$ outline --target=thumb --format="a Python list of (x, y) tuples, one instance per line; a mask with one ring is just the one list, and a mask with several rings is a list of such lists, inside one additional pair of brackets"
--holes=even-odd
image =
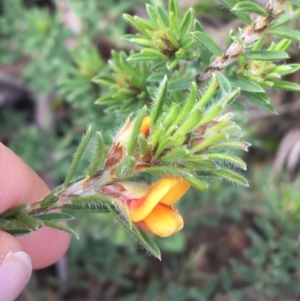
[(0, 292), (1, 300), (6, 301), (11, 301), (15, 300), (25, 287), (30, 279), (32, 268), (31, 260), (28, 254), (23, 251), (20, 242), (8, 233), (0, 231)]

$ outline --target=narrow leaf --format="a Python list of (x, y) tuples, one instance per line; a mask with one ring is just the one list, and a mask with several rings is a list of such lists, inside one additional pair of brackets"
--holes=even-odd
[(150, 20), (154, 26), (158, 26), (157, 21), (157, 17), (158, 17), (157, 13), (152, 5), (151, 5), (147, 3), (146, 6), (147, 15), (148, 15)]
[(234, 12), (239, 12), (247, 14), (251, 13), (255, 13), (265, 17), (268, 15), (266, 11), (258, 4), (254, 2), (250, 1), (238, 1), (231, 10)]
[(127, 156), (118, 164), (116, 172), (116, 176), (121, 179), (128, 177), (132, 172), (136, 164), (136, 159), (132, 156)]
[(59, 223), (52, 221), (43, 221), (43, 222), (45, 226), (60, 230), (68, 233), (74, 236), (78, 239), (79, 239), (79, 237), (77, 233), (71, 228), (67, 226), (60, 223)]
[(300, 91), (300, 86), (299, 84), (287, 81), (274, 81), (273, 83), (273, 87), (276, 88), (285, 90), (294, 91)]
[(288, 39), (293, 40), (300, 42), (300, 31), (281, 27), (282, 28), (278, 28), (270, 30), (271, 33), (278, 36)]
[(220, 86), (222, 90), (228, 94), (232, 93), (231, 92), (231, 85), (228, 79), (220, 72), (216, 72), (216, 75), (218, 79), (219, 83)]
[[(96, 194), (98, 195), (94, 195), (79, 197), (77, 197), (71, 200), (70, 204), (73, 205), (82, 206), (82, 208), (93, 208), (97, 209), (103, 207), (105, 203), (106, 204), (113, 204), (113, 199), (105, 195), (104, 195)], [(65, 207), (68, 208), (68, 206)]]
[(13, 236), (17, 237), (26, 235), (31, 234), (31, 231), (28, 229), (8, 229), (4, 231), (10, 234)]
[(130, 225), (127, 221), (122, 218), (119, 213), (109, 206), (108, 207), (108, 208), (110, 212), (121, 224), (129, 233), (133, 235), (136, 240), (152, 255), (160, 260), (161, 259), (161, 255), (159, 250), (155, 243), (145, 234), (137, 228), (133, 223), (130, 227)]
[(149, 151), (148, 141), (147, 140), (143, 134), (140, 134), (139, 137), (139, 147), (140, 155), (143, 156)]
[(192, 80), (191, 78), (179, 78), (171, 80), (170, 79), (168, 86), (168, 90), (169, 92), (185, 90), (189, 88), (191, 84)]
[(231, 8), (235, 6), (234, 5), (239, 1), (237, 0), (221, 0), (221, 1), (224, 5), (230, 9), (233, 9)]
[(222, 178), (227, 181), (228, 181), (244, 186), (248, 187), (249, 185), (247, 180), (241, 175), (234, 171), (227, 168), (222, 168), (212, 171), (212, 173)]
[(102, 136), (100, 132), (96, 132), (95, 139), (95, 144), (96, 144), (93, 150), (93, 154), (89, 165), (87, 170), (87, 174), (88, 176), (92, 176), (99, 168), (103, 155), (103, 151), (104, 145)]
[(241, 91), (243, 92), (241, 94), (245, 97), (251, 102), (258, 107), (267, 112), (272, 114), (276, 114), (276, 112), (275, 108), (266, 101), (264, 95), (266, 93), (253, 93), (245, 91)]
[(144, 106), (139, 112), (134, 122), (131, 135), (129, 140), (128, 147), (128, 154), (129, 156), (133, 156), (136, 146), (138, 138), (139, 132), (140, 134), (140, 129), (144, 119), (147, 113), (147, 106)]
[(244, 170), (248, 169), (247, 168), (247, 166), (245, 162), (241, 159), (239, 157), (224, 153), (210, 153), (203, 155), (203, 156), (210, 160), (214, 160), (231, 163), (232, 164)]
[[(178, 116), (174, 122), (174, 125), (178, 125), (179, 124), (185, 119), (192, 109), (196, 101), (197, 97), (198, 90), (197, 89), (197, 84), (194, 82), (193, 81), (190, 87), (190, 91), (188, 96), (183, 107)], [(170, 133), (168, 132), (168, 134), (172, 134)]]
[(67, 187), (70, 183), (73, 176), (80, 160), (85, 149), (91, 137), (92, 133), (92, 131), (91, 126), (89, 126), (86, 133), (83, 137), (78, 147), (73, 159), (67, 175), (65, 180), (62, 186), (63, 188)]
[(83, 208), (82, 206), (78, 205), (68, 205), (68, 207), (64, 208), (63, 209), (63, 210), (72, 211), (82, 212), (93, 213), (107, 213), (110, 211), (105, 207), (100, 208), (90, 207), (91, 208), (85, 207)]
[(245, 54), (246, 57), (254, 60), (269, 61), (279, 60), (288, 59), (289, 57), (288, 53), (287, 53), (283, 51), (274, 51), (262, 50), (259, 50), (255, 51), (250, 51)]
[(67, 213), (63, 212), (49, 212), (51, 213), (46, 213), (33, 216), (35, 217), (42, 221), (55, 221), (53, 222), (68, 221), (73, 219), (75, 218), (71, 215)]
[[(157, 10), (159, 14), (162, 21), (163, 21), (164, 25), (165, 28), (169, 27), (169, 22), (168, 15), (164, 9), (160, 6), (157, 6)], [(164, 29), (163, 27), (162, 29)]]
[(1, 218), (0, 219), (0, 230), (5, 228), (5, 227), (8, 223), (9, 221), (5, 219)]
[(45, 196), (43, 200), (39, 203), (39, 205), (41, 208), (45, 208), (49, 207), (54, 204), (59, 200), (59, 197), (55, 195), (54, 194), (52, 190), (48, 195)]
[(205, 33), (200, 31), (196, 31), (196, 32), (191, 33), (200, 45), (201, 45), (207, 49), (211, 52), (216, 55), (221, 56), (223, 52), (213, 39), (208, 35)]
[(183, 42), (187, 36), (190, 31), (191, 31), (194, 20), (194, 13), (192, 8), (190, 8), (185, 14), (181, 23), (180, 24), (180, 29), (181, 33), (180, 37), (180, 41)]
[(176, 162), (180, 162), (184, 161), (184, 159), (189, 153), (189, 152), (185, 146), (181, 146), (171, 150), (171, 151), (166, 154), (161, 158), (163, 162), (171, 163)]
[(169, 12), (173, 12), (175, 18), (177, 19), (178, 17), (178, 12), (179, 10), (178, 5), (178, 1), (176, 0), (169, 0), (168, 5), (168, 10)]
[(16, 220), (21, 222), (29, 228), (33, 230), (36, 230), (42, 227), (43, 225), (44, 224), (40, 221), (31, 216), (23, 211), (20, 211), (15, 214), (15, 216)]
[(232, 78), (228, 78), (228, 79), (233, 87), (235, 88), (239, 88), (243, 91), (256, 92), (260, 93), (264, 92), (264, 89), (258, 84), (248, 79), (241, 77), (230, 77)]
[(162, 108), (164, 103), (167, 92), (168, 86), (168, 82), (167, 77), (166, 75), (160, 84), (160, 85), (157, 91), (153, 105), (151, 113), (151, 126), (154, 126), (156, 121), (161, 113)]
[(10, 208), (4, 212), (0, 214), (0, 218), (5, 218), (13, 215), (18, 212), (23, 210), (23, 209), (27, 208), (28, 204), (26, 203)]

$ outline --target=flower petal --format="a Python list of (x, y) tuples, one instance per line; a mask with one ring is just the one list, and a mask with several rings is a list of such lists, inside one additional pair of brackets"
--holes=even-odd
[(190, 184), (186, 181), (180, 178), (176, 177), (164, 177), (158, 181), (153, 184), (150, 188), (147, 194), (143, 197), (139, 199), (134, 199), (129, 201), (128, 204), (131, 217), (133, 222), (138, 222), (144, 219), (155, 207), (159, 203), (170, 205), (178, 201), (185, 193), (190, 187)]
[[(161, 198), (160, 203), (163, 203), (167, 205), (171, 205), (175, 203), (180, 200), (180, 199), (187, 191), (190, 188), (191, 184), (184, 180), (180, 178), (168, 178), (169, 184), (169, 191)], [(173, 182), (173, 186), (171, 186), (172, 184)]]
[(162, 204), (158, 204), (148, 216), (144, 219), (136, 224), (137, 226), (146, 231), (162, 237), (167, 237), (177, 232), (183, 228), (184, 223), (182, 218), (178, 211), (173, 207)]
[(145, 196), (139, 199), (133, 199), (128, 202), (129, 209), (131, 216), (132, 222), (137, 222), (143, 220), (154, 208), (157, 204), (162, 202), (167, 205), (173, 204), (178, 201), (191, 185), (189, 183), (179, 178), (173, 177), (165, 177), (151, 185), (149, 190)]

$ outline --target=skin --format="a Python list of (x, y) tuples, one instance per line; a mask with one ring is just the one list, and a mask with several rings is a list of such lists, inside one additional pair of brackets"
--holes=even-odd
[[(14, 206), (24, 203), (36, 202), (46, 195), (49, 189), (40, 177), (21, 159), (9, 149), (0, 142), (0, 213)], [(45, 227), (27, 236), (16, 238), (0, 230), (0, 265), (3, 259), (9, 252), (24, 251), (30, 256), (34, 270), (35, 269), (43, 268), (56, 262), (66, 251), (69, 245), (70, 237), (68, 233)]]

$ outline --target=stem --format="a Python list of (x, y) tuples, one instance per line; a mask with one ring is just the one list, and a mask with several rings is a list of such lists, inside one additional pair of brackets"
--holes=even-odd
[(217, 56), (214, 60), (206, 69), (203, 73), (196, 75), (196, 82), (203, 82), (210, 78), (214, 71), (220, 71), (229, 65), (237, 61), (242, 54), (245, 50), (247, 46), (251, 46), (262, 37), (266, 34), (270, 27), (278, 18), (284, 12), (285, 8), (284, 1), (282, 0), (270, 0), (265, 9), (268, 15), (267, 17), (260, 16), (250, 25), (246, 27), (240, 37), (230, 45), (230, 46), (222, 56)]

